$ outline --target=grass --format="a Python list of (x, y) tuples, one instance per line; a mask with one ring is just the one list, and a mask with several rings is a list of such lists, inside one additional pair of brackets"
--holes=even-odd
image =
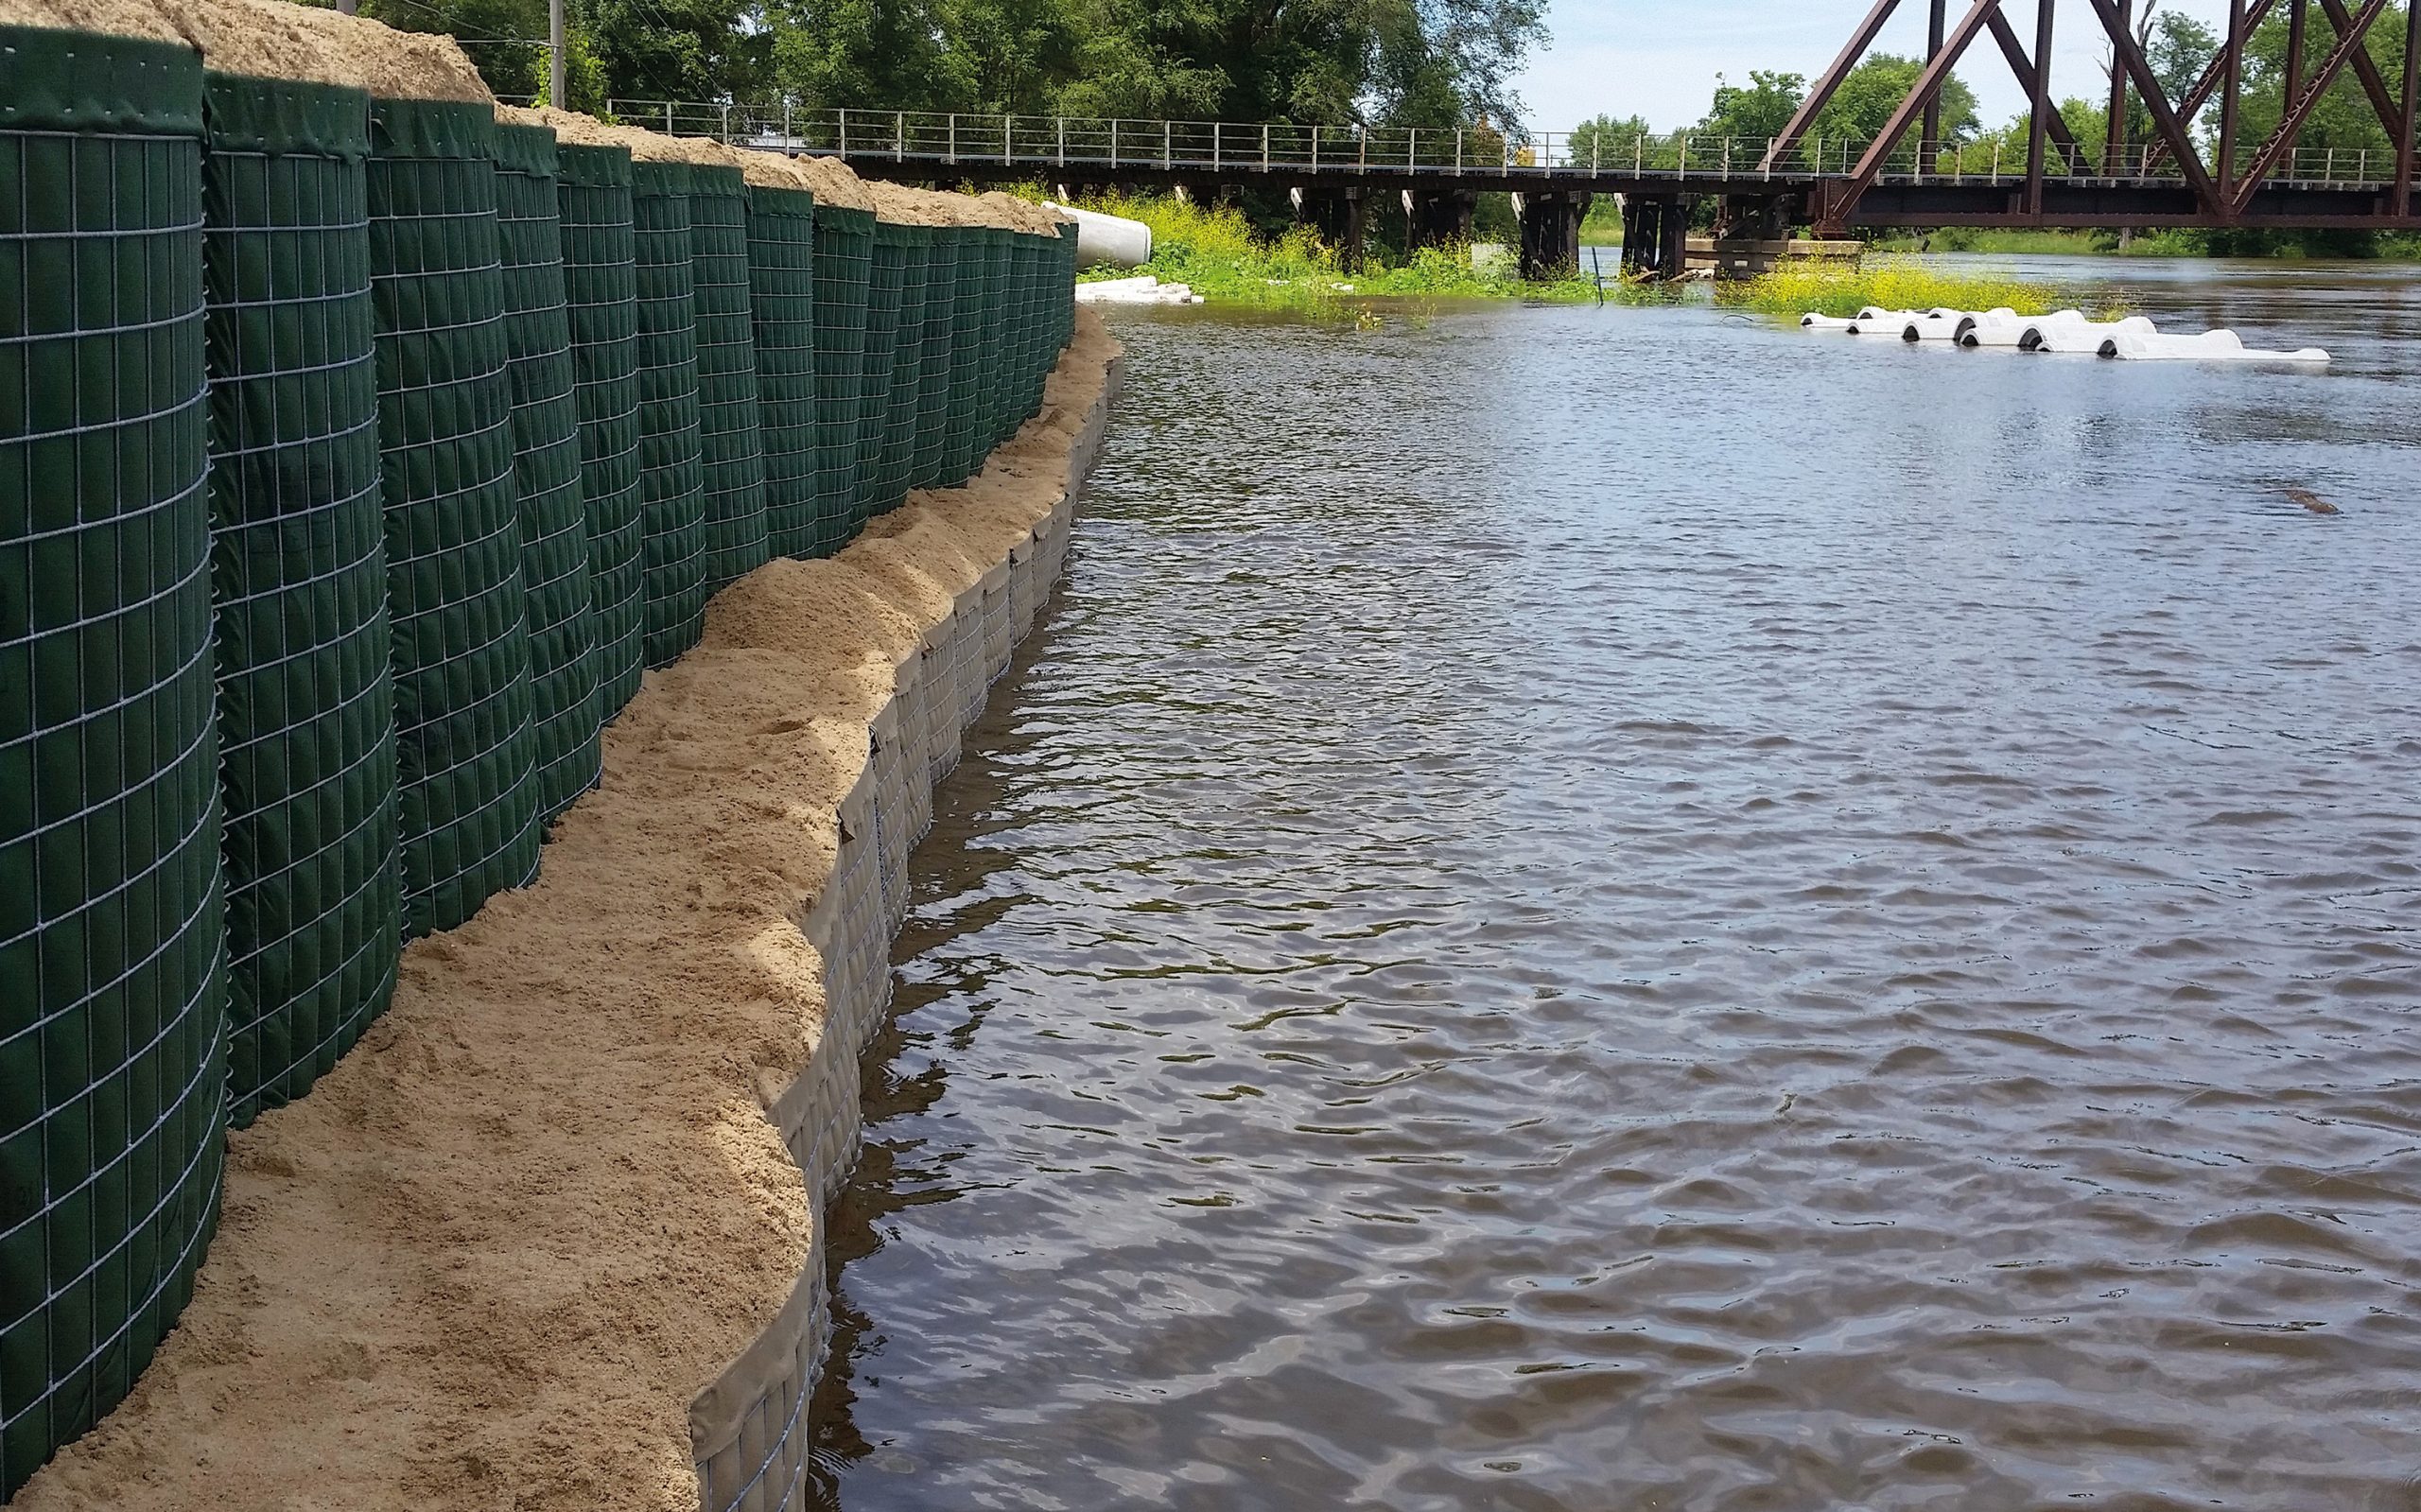
[(1297, 225), (1276, 235), (1261, 235), (1234, 207), (1193, 205), (1164, 195), (1113, 195), (1085, 199), (1083, 208), (1141, 221), (1152, 229), (1154, 255), (1141, 269), (1097, 269), (1087, 278), (1110, 278), (1148, 272), (1166, 282), (1184, 283), (1210, 303), (1300, 308), (1345, 308), (1374, 299), (1446, 300), (1515, 298), (1564, 302), (1594, 301), (1599, 292), (1585, 275), (1542, 283), (1518, 279), (1508, 256), (1498, 264), (1475, 268), (1465, 246), (1427, 247), (1402, 258), (1373, 248), (1363, 269), (1350, 273), (1310, 227)]
[(1859, 267), (1812, 263), (1785, 267), (1752, 279), (1717, 285), (1715, 301), (1723, 307), (1791, 315), (1811, 312), (1845, 318), (1871, 304), (1889, 310), (1915, 310), (1941, 307), (1976, 310), (2008, 307), (2022, 315), (2038, 315), (2072, 305), (2105, 315), (2118, 312), (2109, 298), (2068, 287), (1999, 274), (1953, 272), (1906, 256), (1869, 256)]

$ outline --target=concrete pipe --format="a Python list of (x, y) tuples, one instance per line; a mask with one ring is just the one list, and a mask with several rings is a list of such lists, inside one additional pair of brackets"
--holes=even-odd
[(1139, 221), (1046, 201), (1046, 207), (1073, 218), (1077, 226), (1077, 254), (1080, 267), (1108, 265), (1129, 268), (1140, 267), (1150, 260), (1154, 249), (1150, 227)]

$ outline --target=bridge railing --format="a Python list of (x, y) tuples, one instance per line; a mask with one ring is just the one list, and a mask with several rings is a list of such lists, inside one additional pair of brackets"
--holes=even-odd
[[(1489, 127), (1411, 128), (1016, 115), (845, 109), (771, 104), (614, 100), (607, 109), (619, 120), (672, 134), (713, 136), (737, 146), (838, 155), (860, 166), (1027, 168), (1038, 177), (1158, 169), (1246, 176), (1261, 172), (1520, 176), (1584, 172), (1670, 180), (1742, 182), (1846, 175), (1855, 170), (1872, 144), (1865, 139), (1810, 136), (1767, 166), (1772, 139), (1697, 133), (1547, 132)], [(1880, 173), (1886, 182), (2010, 182), (2026, 178), (2026, 148), (2005, 142), (1923, 142), (1910, 138), (1887, 154)], [(2182, 171), (2157, 146), (2134, 145), (2105, 167), (2092, 150), (2064, 148), (2054, 141), (2046, 168), (2054, 179), (2135, 182), (2180, 182)], [(2382, 150), (2302, 148), (2283, 158), (2273, 180), (2298, 184), (2373, 184), (2393, 175), (2394, 156)]]

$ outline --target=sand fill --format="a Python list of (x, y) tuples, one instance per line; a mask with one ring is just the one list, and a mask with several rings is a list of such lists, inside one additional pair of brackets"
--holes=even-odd
[(0, 24), (38, 28), (74, 30), (169, 42), (184, 41), (183, 35), (151, 6), (137, 0), (0, 0)]
[(600, 1507), (696, 1512), (688, 1416), (691, 1399), (772, 1322), (806, 1265), (813, 1217), (800, 1176), (765, 1113), (809, 1061), (824, 1022), (824, 965), (793, 922), (827, 884), (839, 846), (835, 808), (868, 761), (868, 722), (892, 697), (894, 667), (949, 607), (949, 593), (1025, 541), (1064, 488), (1071, 446), (1116, 348), (1088, 311), (1044, 409), (968, 488), (923, 492), (832, 560), (769, 563), (711, 601), (702, 646), (646, 684), (604, 737), (604, 779), (558, 823), (534, 886), (496, 896), (470, 924), (408, 948), (393, 1007), (308, 1097), (232, 1136), (225, 1218), (184, 1317), (124, 1406), (19, 1492), (21, 1512), (187, 1512), (194, 1508), (341, 1508), (348, 1512), (596, 1512)]

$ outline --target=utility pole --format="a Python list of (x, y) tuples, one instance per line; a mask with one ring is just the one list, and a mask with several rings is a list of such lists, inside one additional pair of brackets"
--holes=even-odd
[(566, 0), (549, 0), (549, 104), (555, 109), (568, 109), (566, 97)]

